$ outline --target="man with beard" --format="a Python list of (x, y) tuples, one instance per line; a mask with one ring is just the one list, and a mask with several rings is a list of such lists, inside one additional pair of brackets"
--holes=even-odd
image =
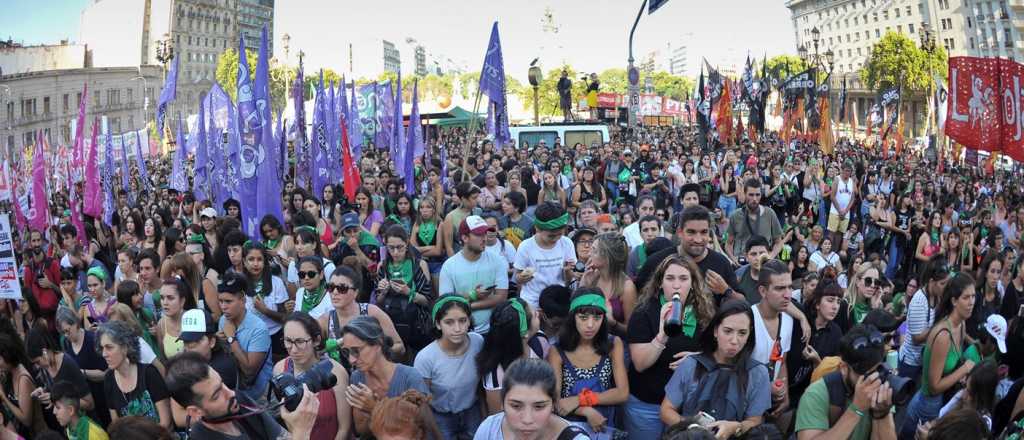
[(260, 439), (273, 440), (297, 438), (309, 438), (319, 407), (319, 400), (305, 385), (302, 400), (293, 412), (281, 407), (281, 416), (287, 426), (287, 430), (279, 424), (268, 411), (252, 408), (253, 402), (241, 394), (237, 394), (225, 385), (219, 373), (207, 363), (198, 352), (184, 352), (167, 361), (167, 373), (165, 379), (169, 392), (176, 403), (184, 407), (191, 424), (190, 438), (195, 440), (216, 439)]
[(708, 244), (711, 239), (711, 221), (710, 212), (701, 205), (686, 207), (673, 223), (676, 227), (676, 234), (680, 243), (679, 247), (666, 249), (650, 255), (640, 269), (636, 279), (636, 285), (642, 289), (662, 261), (672, 255), (686, 255), (694, 260), (708, 284), (717, 305), (727, 298), (744, 299), (743, 295), (738, 292), (738, 284), (732, 266), (724, 255), (709, 248)]

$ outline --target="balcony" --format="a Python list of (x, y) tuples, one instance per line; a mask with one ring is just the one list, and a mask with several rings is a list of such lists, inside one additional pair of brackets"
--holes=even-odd
[(1024, 0), (1008, 0), (1009, 6), (1014, 9), (1016, 9), (1019, 11), (1024, 11)]

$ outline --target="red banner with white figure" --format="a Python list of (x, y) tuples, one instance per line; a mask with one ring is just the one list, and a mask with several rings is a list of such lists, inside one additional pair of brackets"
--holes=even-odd
[(1024, 115), (1024, 65), (1000, 58), (1000, 83), (999, 104), (1002, 114), (1002, 152), (1018, 161), (1024, 161)]
[(993, 58), (953, 57), (949, 59), (949, 97), (945, 133), (954, 140), (971, 148), (989, 151), (1001, 151), (1002, 137), (1000, 107), (998, 103), (998, 93), (1000, 81), (1000, 65), (1002, 60)]

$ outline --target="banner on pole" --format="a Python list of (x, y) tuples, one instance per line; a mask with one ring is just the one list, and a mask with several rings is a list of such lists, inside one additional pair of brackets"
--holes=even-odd
[(22, 298), (16, 262), (14, 254), (9, 217), (6, 213), (0, 216), (0, 298), (20, 300)]

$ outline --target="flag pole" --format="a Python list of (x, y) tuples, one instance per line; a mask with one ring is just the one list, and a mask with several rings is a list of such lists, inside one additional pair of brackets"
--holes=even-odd
[[(468, 142), (464, 143), (462, 149), (462, 156), (464, 160), (469, 156), (469, 144), (475, 141), (475, 131), (479, 108), (482, 100), (481, 87), (479, 78), (477, 84), (478, 85), (473, 109), (473, 114), (470, 120), (468, 131), (469, 138)], [(464, 161), (460, 168), (461, 170), (460, 182), (464, 181), (466, 177), (466, 164)]]

